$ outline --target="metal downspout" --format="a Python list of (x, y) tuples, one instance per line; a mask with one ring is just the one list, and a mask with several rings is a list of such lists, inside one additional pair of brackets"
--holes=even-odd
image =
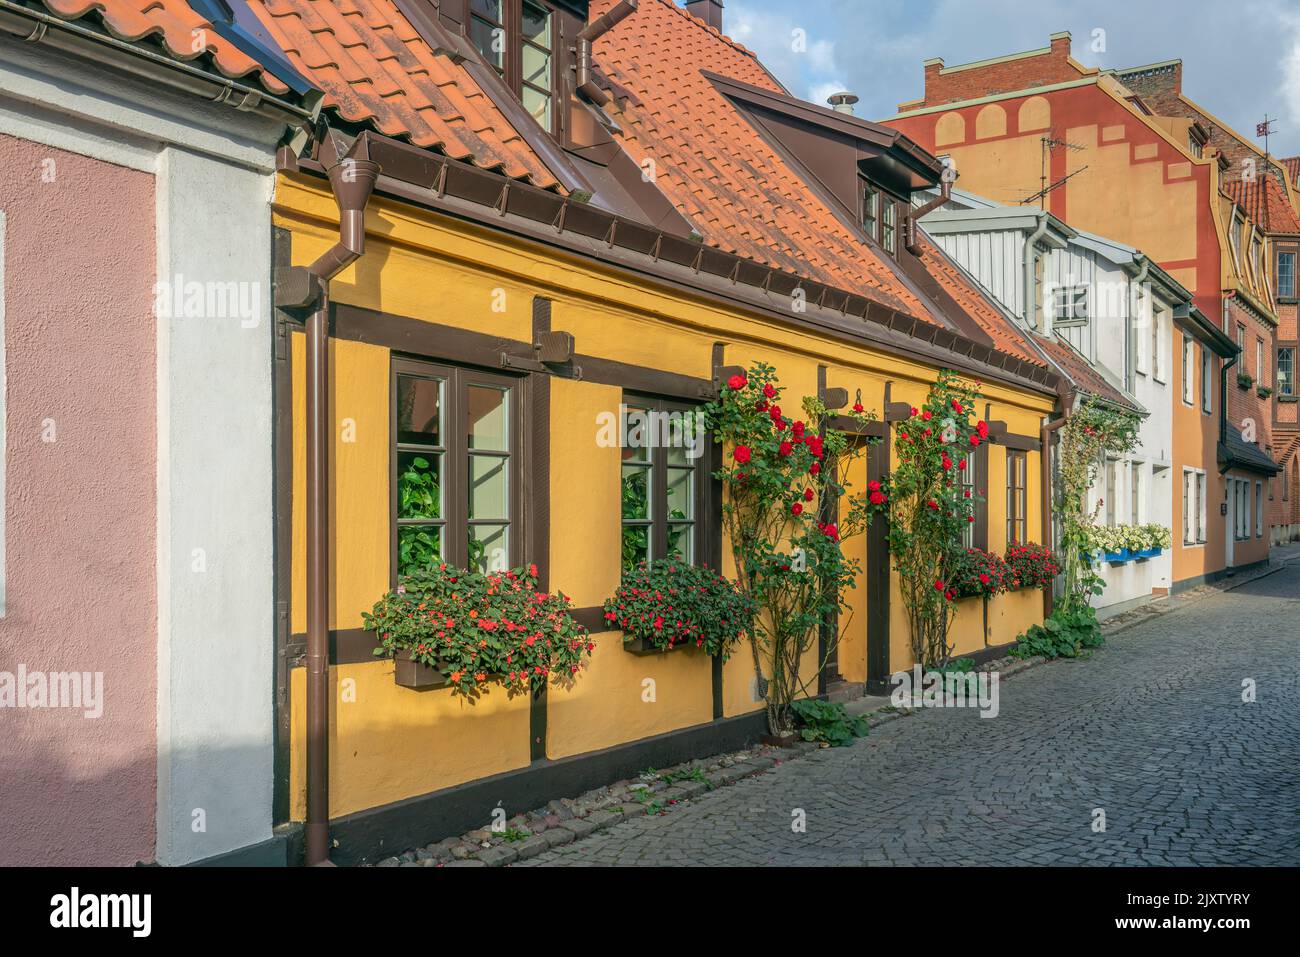
[[(1075, 397), (1075, 393), (1070, 393), (1067, 401), (1063, 403), (1063, 413), (1061, 417), (1044, 423), (1040, 430), (1040, 483), (1042, 499), (1041, 504), (1041, 527), (1049, 549), (1053, 548), (1054, 544), (1052, 540), (1052, 497), (1053, 493), (1051, 444), (1052, 435), (1068, 422)], [(1045, 619), (1051, 615), (1053, 608), (1053, 589), (1049, 587), (1043, 590), (1043, 611)]]
[(591, 102), (603, 107), (610, 101), (610, 96), (594, 82), (591, 70), (593, 42), (636, 10), (638, 0), (622, 0), (604, 14), (584, 27), (577, 37), (576, 60), (576, 91)]
[[(1038, 224), (1033, 232), (1027, 236), (1023, 257), (1023, 262), (1025, 274), (1024, 281), (1023, 307), (1024, 313), (1023, 317), (1027, 328), (1034, 328), (1034, 311), (1032, 303), (1034, 292), (1034, 270), (1035, 248), (1037, 243), (1046, 233), (1048, 226), (1048, 218), (1046, 213), (1041, 212), (1037, 214)], [(1037, 331), (1045, 333), (1045, 329)], [(1046, 317), (1046, 308), (1043, 313)]]
[(306, 865), (329, 865), (328, 715), (329, 711), (328, 663), (329, 555), (328, 529), (329, 511), (329, 444), (332, 432), (328, 420), (328, 336), (330, 280), (362, 255), (365, 243), (364, 213), (381, 168), (371, 160), (354, 159), (350, 154), (327, 171), (340, 216), (340, 237), (338, 242), (307, 268), (314, 290), (315, 307), (306, 322), (306, 492), (307, 610), (306, 698), (307, 720), (306, 775)]

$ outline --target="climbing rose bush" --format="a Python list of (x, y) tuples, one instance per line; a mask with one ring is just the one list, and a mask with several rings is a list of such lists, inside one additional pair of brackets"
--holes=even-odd
[[(714, 475), (724, 483), (723, 523), (732, 552), (738, 588), (756, 610), (748, 636), (757, 686), (765, 701), (770, 732), (779, 735), (794, 729), (793, 700), (806, 694), (824, 660), (805, 678), (802, 657), (817, 645), (820, 629), (827, 628), (827, 656), (839, 640), (831, 625), (840, 611), (849, 608), (845, 597), (854, 584), (858, 564), (843, 554), (843, 541), (866, 529), (866, 490), (853, 497), (836, 479), (867, 449), (867, 441), (849, 441), (845, 433), (830, 427), (833, 416), (816, 396), (789, 403), (772, 366), (760, 363), (730, 378), (717, 400), (704, 410), (715, 440), (724, 444), (724, 467)], [(858, 403), (843, 414), (863, 427), (874, 418)], [(838, 503), (837, 519), (830, 514), (831, 503)], [(841, 628), (849, 616), (840, 616)]]
[(494, 681), (503, 685), (512, 693), (540, 689), (550, 677), (563, 682), (575, 677), (594, 648), (584, 628), (568, 614), (572, 603), (561, 593), (551, 594), (538, 590), (537, 566), (484, 574), (442, 564), (399, 579), (398, 587), (381, 598), (370, 613), (363, 613), (364, 628), (375, 632), (380, 643), (376, 656), (408, 651), (414, 660), (439, 670), (454, 691), (474, 697)]
[(954, 651), (947, 639), (959, 594), (955, 577), (964, 552), (961, 532), (972, 522), (980, 491), (963, 488), (960, 477), (968, 459), (988, 438), (989, 426), (974, 415), (979, 384), (967, 384), (951, 370), (941, 370), (923, 405), (910, 407), (910, 414), (893, 424), (894, 447), (899, 461), (889, 477), (868, 500), (868, 513), (889, 516), (888, 544), (894, 569), (899, 573), (901, 597), (908, 622), (914, 658), (928, 668), (942, 668)]
[(610, 626), (622, 629), (625, 641), (641, 639), (662, 651), (684, 646), (700, 648), (708, 654), (727, 660), (735, 646), (747, 633), (754, 615), (754, 602), (731, 581), (709, 569), (688, 565), (676, 560), (661, 559), (650, 563), (642, 562), (625, 574), (616, 594), (604, 603), (604, 619)]

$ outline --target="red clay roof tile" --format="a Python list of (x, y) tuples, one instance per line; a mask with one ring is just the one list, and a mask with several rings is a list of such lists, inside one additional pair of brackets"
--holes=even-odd
[[(254, 73), (265, 90), (280, 96), (289, 91), (289, 87), (262, 66), (219, 35), (208, 20), (197, 13), (183, 0), (42, 0), (53, 15), (69, 21), (80, 19), (96, 13), (109, 33), (122, 41), (134, 42), (156, 36), (172, 58), (188, 62), (210, 54), (212, 63), (221, 74), (231, 79), (243, 79)], [(195, 31), (204, 31), (203, 42), (199, 50), (195, 50)]]
[[(614, 110), (623, 132), (622, 145), (638, 164), (653, 161), (656, 183), (709, 244), (780, 269), (868, 297), (926, 320), (931, 318), (925, 306), (879, 257), (826, 207), (801, 178), (702, 74), (703, 69), (779, 93), (785, 92), (752, 53), (668, 0), (643, 0), (636, 11), (595, 42), (595, 63), (616, 97)], [(614, 0), (594, 0), (591, 18), (604, 14)]]
[(1250, 180), (1239, 178), (1224, 181), (1222, 187), (1225, 194), (1235, 203), (1243, 207), (1250, 219), (1267, 233), (1300, 234), (1300, 221), (1288, 200), (1284, 189), (1272, 174), (1261, 174)]
[(547, 189), (558, 185), (555, 177), (466, 70), (428, 46), (391, 0), (249, 0), (249, 5), (299, 71), (325, 94), (325, 105), (349, 122), (371, 124), (385, 135), (406, 139), (418, 146), (438, 149), (447, 155)]

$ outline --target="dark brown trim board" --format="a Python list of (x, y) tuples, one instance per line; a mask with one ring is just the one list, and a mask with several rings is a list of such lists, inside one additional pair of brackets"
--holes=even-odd
[(725, 718), (593, 752), (557, 759), (539, 760), (517, 770), (487, 777), (424, 795), (331, 820), (330, 832), (337, 844), (330, 855), (334, 864), (362, 866), (490, 823), (494, 807), (501, 805), (509, 817), (544, 806), (550, 800), (573, 796), (620, 779), (632, 777), (649, 767), (665, 767), (756, 744), (767, 728), (765, 711), (759, 710), (746, 715)]
[[(272, 666), (274, 723), (272, 820), (275, 825), (288, 822), (290, 814), (291, 709), (290, 690), (290, 670), (296, 664), (301, 664), (305, 653), (305, 635), (299, 636), (300, 644), (290, 636), (291, 609), (292, 515), (293, 464), (292, 331), (302, 326), (277, 308), (274, 314), (273, 344), (272, 349), (273, 437), (274, 613), (275, 629)], [(277, 226), (272, 232), (272, 262), (277, 267), (289, 266), (291, 260), (292, 233)]]

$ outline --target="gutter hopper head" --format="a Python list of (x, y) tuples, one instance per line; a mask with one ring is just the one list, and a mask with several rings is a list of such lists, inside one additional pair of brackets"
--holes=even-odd
[(832, 94), (827, 101), (834, 111), (850, 115), (854, 115), (854, 105), (859, 101), (859, 97), (854, 93), (847, 91), (843, 91)]
[(375, 187), (380, 170), (379, 164), (369, 160), (354, 159), (348, 156), (327, 170), (330, 182), (341, 212), (358, 212), (364, 209)]

